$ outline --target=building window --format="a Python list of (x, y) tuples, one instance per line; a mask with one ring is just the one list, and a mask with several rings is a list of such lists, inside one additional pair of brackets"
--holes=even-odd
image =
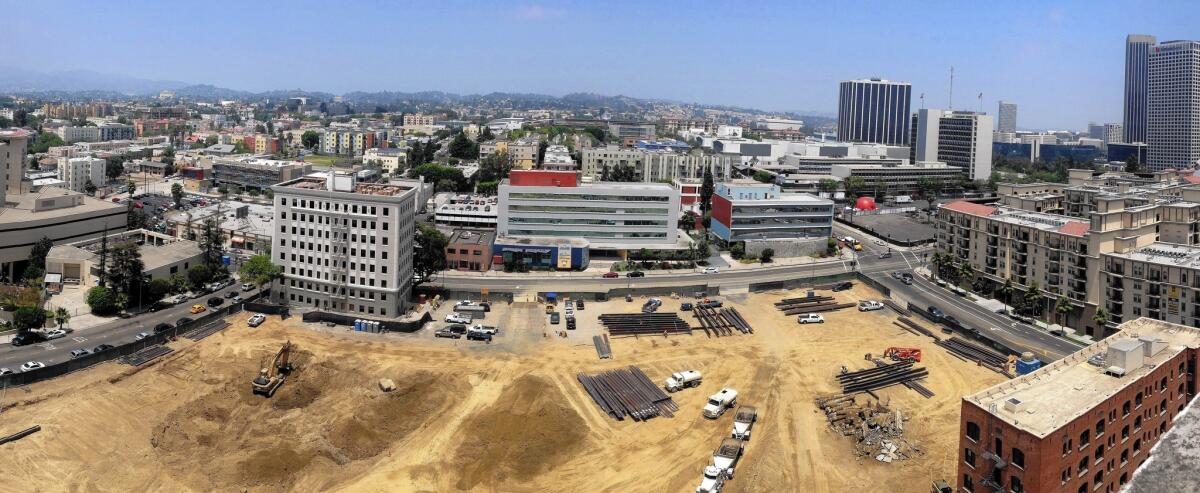
[(1090, 442), (1090, 431), (1085, 429), (1080, 435), (1080, 444), (1079, 446), (1080, 450), (1085, 449)]
[(1121, 434), (1122, 441), (1126, 440), (1128, 439), (1130, 434), (1129, 425), (1125, 425), (1122, 429)]
[(1123, 404), (1122, 409), (1123, 417), (1130, 415), (1131, 405), (1130, 401), (1125, 401)]
[(1010, 477), (1010, 491), (1014, 493), (1022, 493), (1025, 491), (1022, 484), (1021, 479), (1014, 475)]
[(973, 492), (973, 481), (970, 475), (964, 474), (963, 479), (963, 487), (965, 491), (969, 492)]
[(1013, 465), (1019, 468), (1024, 469), (1025, 466), (1024, 461), (1024, 456), (1023, 451), (1013, 446), (1011, 460)]
[(1082, 476), (1086, 474), (1088, 470), (1089, 457), (1086, 456), (1081, 458), (1078, 464), (1078, 475)]
[(966, 447), (964, 457), (964, 462), (968, 465), (973, 468), (976, 466), (976, 456), (973, 450)]
[(967, 422), (966, 437), (974, 442), (978, 442), (980, 438), (980, 428), (978, 424), (971, 422)]
[(1105, 431), (1105, 423), (1103, 418), (1096, 422), (1095, 433), (1096, 437), (1100, 437)]

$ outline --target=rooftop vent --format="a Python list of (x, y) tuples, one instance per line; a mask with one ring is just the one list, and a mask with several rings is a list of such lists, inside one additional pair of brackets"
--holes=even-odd
[(1105, 361), (1109, 365), (1107, 369), (1108, 372), (1117, 376), (1121, 376), (1134, 371), (1143, 366), (1144, 360), (1144, 344), (1142, 340), (1129, 338), (1116, 341), (1109, 346)]
[(1143, 356), (1146, 358), (1152, 357), (1157, 355), (1167, 347), (1167, 343), (1164, 341), (1153, 337), (1146, 336), (1139, 338), (1143, 345)]
[(1005, 410), (1015, 413), (1025, 410), (1026, 404), (1018, 398), (1013, 397), (1008, 399), (1004, 401), (1004, 406)]

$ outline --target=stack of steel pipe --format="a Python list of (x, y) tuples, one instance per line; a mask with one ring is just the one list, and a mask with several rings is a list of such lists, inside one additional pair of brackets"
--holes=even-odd
[(638, 421), (649, 419), (661, 415), (670, 417), (679, 409), (670, 396), (657, 386), (636, 366), (609, 371), (592, 376), (581, 373), (577, 374), (578, 379), (588, 393), (602, 410), (617, 420), (623, 420), (626, 415)]
[[(920, 395), (926, 398), (932, 398), (935, 394), (921, 383), (914, 380), (902, 382), (906, 387), (915, 391)], [(874, 359), (874, 362), (877, 367), (882, 367), (887, 366), (887, 363), (880, 359)]]
[(809, 306), (791, 308), (783, 311), (783, 313), (788, 316), (808, 313), (812, 313), (839, 310), (856, 306), (854, 303), (844, 303), (826, 302)]
[(911, 315), (911, 312), (905, 308), (902, 307), (891, 299), (883, 299), (882, 303), (896, 312), (901, 315), (907, 317)]
[(818, 302), (823, 301), (832, 301), (835, 299), (830, 296), (821, 296), (816, 295), (809, 297), (786, 298), (775, 303), (775, 306), (780, 307), (788, 305)]
[(920, 334), (931, 337), (936, 340), (940, 340), (940, 337), (933, 333), (933, 332), (917, 323), (908, 317), (900, 316), (898, 319), (897, 324), (901, 324), (906, 327)]
[(722, 315), (734, 325), (739, 330), (744, 333), (753, 333), (753, 329), (745, 319), (740, 314), (735, 308), (730, 308), (721, 310)]
[(732, 335), (732, 325), (730, 324), (712, 308), (697, 308), (693, 311), (693, 315), (699, 320), (701, 329), (710, 336), (715, 335), (715, 336)]
[(612, 336), (629, 335), (683, 333), (690, 334), (692, 329), (687, 323), (679, 317), (677, 313), (640, 313), (636, 314), (606, 314), (600, 315), (599, 319)]
[(913, 362), (906, 361), (838, 375), (837, 379), (843, 388), (843, 393), (867, 392), (927, 377), (929, 371), (924, 368), (913, 368)]
[(965, 340), (955, 337), (939, 341), (935, 341), (935, 344), (945, 348), (953, 353), (963, 357), (971, 361), (974, 361), (996, 369), (1003, 369), (1007, 365), (1008, 359), (1003, 355), (993, 350)]
[(602, 359), (612, 359), (612, 352), (610, 344), (609, 346), (608, 336), (604, 334), (603, 338), (599, 335), (593, 336), (593, 342), (599, 358)]

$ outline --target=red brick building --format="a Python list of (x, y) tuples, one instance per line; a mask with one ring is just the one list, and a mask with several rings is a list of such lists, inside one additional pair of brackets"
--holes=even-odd
[(463, 230), (455, 230), (449, 239), (446, 249), (447, 268), (463, 271), (475, 271), (484, 272), (491, 268), (493, 257), (492, 253), (495, 235), (493, 231)]
[(957, 492), (1022, 492), (1115, 493), (1128, 483), (1134, 472), (1148, 457), (1151, 448), (1172, 425), (1174, 417), (1183, 411), (1196, 391), (1195, 374), (1200, 343), (1200, 329), (1143, 318), (1122, 324), (1118, 332), (1093, 345), (1031, 373), (963, 398), (959, 436)]

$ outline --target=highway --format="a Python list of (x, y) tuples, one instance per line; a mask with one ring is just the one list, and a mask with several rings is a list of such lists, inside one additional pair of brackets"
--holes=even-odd
[[(91, 350), (100, 344), (121, 345), (134, 341), (137, 334), (141, 332), (153, 332), (153, 328), (160, 323), (167, 323), (173, 326), (182, 316), (198, 320), (202, 317), (212, 315), (212, 310), (207, 308), (206, 301), (214, 296), (224, 299), (225, 292), (240, 291), (240, 284), (236, 284), (214, 293), (155, 312), (147, 312), (128, 319), (119, 319), (96, 326), (71, 332), (65, 337), (27, 346), (0, 345), (0, 368), (6, 368), (19, 373), (19, 366), (28, 361), (37, 361), (48, 365), (70, 360), (70, 351), (81, 348)], [(199, 314), (190, 314), (189, 309), (194, 304), (206, 305), (206, 311)], [(248, 297), (258, 291), (241, 292), (243, 297)], [(228, 305), (229, 299), (216, 308), (222, 308)]]

